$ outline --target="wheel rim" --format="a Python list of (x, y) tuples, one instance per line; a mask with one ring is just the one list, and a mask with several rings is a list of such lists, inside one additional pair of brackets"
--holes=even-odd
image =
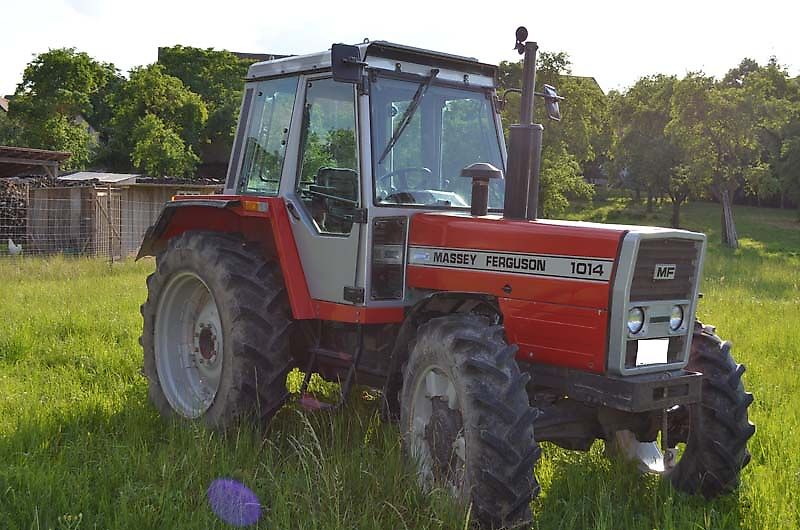
[(188, 271), (174, 275), (165, 287), (157, 308), (154, 340), (156, 367), (160, 385), (173, 410), (187, 418), (197, 418), (207, 411), (213, 403), (219, 388), (224, 354), (223, 347), (224, 341), (223, 330), (216, 301), (204, 281), (194, 273)]
[(431, 366), (425, 370), (417, 380), (412, 400), (409, 452), (410, 456), (417, 466), (418, 479), (422, 487), (427, 490), (437, 483), (445, 485), (458, 497), (461, 493), (465, 476), (466, 448), (461, 408), (456, 389), (451, 379), (443, 369), (437, 366)]

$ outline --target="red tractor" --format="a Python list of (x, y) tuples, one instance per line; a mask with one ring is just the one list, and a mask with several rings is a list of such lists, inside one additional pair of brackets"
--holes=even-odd
[(161, 412), (222, 428), (244, 415), (267, 421), (287, 401), (286, 376), (294, 366), (305, 372), (303, 392), (313, 371), (340, 384), (342, 403), (355, 382), (382, 390), (384, 417), (398, 420), (405, 450), (423, 487), (445, 486), (487, 526), (512, 526), (530, 519), (530, 501), (540, 491), (533, 472), (542, 441), (585, 452), (597, 438), (605, 441), (608, 452), (633, 460), (644, 470), (662, 474), (679, 490), (709, 498), (732, 491), (750, 457), (745, 445), (756, 429), (747, 419), (752, 397), (742, 386), (744, 367), (733, 362), (729, 344), (695, 319), (706, 236), (682, 230), (536, 219), (542, 126), (533, 124), (534, 96), (543, 97), (549, 115), (557, 119), (559, 97), (551, 86), (534, 93), (536, 45), (520, 27), (516, 48), (525, 55), (520, 125), (512, 125), (507, 155), (496, 93), (497, 67), (473, 59), (377, 41), (351, 46), (334, 44), (330, 51), (254, 64), (249, 71), (223, 195), (174, 197), (147, 233), (138, 256), (156, 255), (157, 269), (148, 279), (148, 299), (142, 307), (144, 363), (150, 397)]

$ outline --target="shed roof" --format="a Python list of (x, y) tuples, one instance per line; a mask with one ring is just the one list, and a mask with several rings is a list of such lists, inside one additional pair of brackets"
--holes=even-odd
[(223, 183), (217, 180), (204, 178), (191, 180), (168, 177), (155, 178), (145, 176), (140, 174), (118, 173), (87, 171), (79, 171), (59, 176), (58, 179), (63, 182), (93, 182), (101, 184), (111, 184), (119, 186), (167, 186), (177, 188), (212, 188), (221, 187)]
[(132, 184), (136, 182), (136, 178), (140, 175), (136, 174), (81, 171), (70, 173), (70, 174), (59, 176), (59, 180), (70, 181), (86, 181), (95, 180), (101, 183), (108, 184)]
[(20, 147), (4, 146), (0, 146), (0, 178), (7, 177), (11, 177), (23, 174), (47, 174), (53, 176), (57, 174), (60, 162), (67, 160), (72, 154), (68, 152), (64, 152)]
[(9, 108), (9, 100), (3, 97), (0, 97), (0, 110), (7, 112), (8, 112)]

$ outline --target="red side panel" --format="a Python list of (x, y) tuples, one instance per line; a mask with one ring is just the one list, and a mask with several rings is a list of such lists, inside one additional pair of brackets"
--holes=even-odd
[(598, 372), (602, 372), (605, 366), (608, 314), (606, 310), (592, 309), (556, 304), (501, 298), (499, 301), (509, 342), (519, 345), (518, 358), (528, 361), (533, 361)]
[[(607, 343), (608, 309), (615, 264), (624, 229), (597, 225), (543, 221), (510, 220), (497, 217), (472, 217), (448, 214), (426, 213), (412, 217), (409, 245), (410, 262), (407, 273), (407, 282), (410, 287), (437, 290), (486, 293), (498, 297), (509, 341), (519, 345), (520, 360), (543, 362), (596, 372), (604, 372)], [(569, 271), (573, 261), (593, 259), (601, 262), (610, 269), (600, 278), (583, 279), (574, 275), (548, 276), (534, 272), (517, 272), (493, 268), (493, 250), (504, 256), (537, 256), (548, 262), (546, 272), (556, 260)], [(464, 266), (457, 261), (453, 264), (422, 264), (414, 259), (415, 248), (430, 254), (430, 250), (460, 254), (465, 250), (477, 252), (477, 259)]]

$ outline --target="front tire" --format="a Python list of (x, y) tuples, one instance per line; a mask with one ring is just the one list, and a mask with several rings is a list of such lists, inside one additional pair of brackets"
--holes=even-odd
[[(746, 367), (735, 363), (731, 354), (731, 345), (717, 336), (712, 327), (696, 322), (687, 370), (703, 373), (702, 394), (700, 403), (673, 407), (668, 412), (667, 440), (671, 448), (665, 456), (657, 442), (639, 442), (632, 431), (615, 431), (605, 447), (609, 456), (618, 455), (637, 464), (642, 472), (656, 472), (669, 480), (674, 488), (692, 495), (702, 495), (708, 499), (732, 492), (738, 485), (741, 471), (749, 462), (751, 457), (746, 447), (756, 428), (748, 419), (748, 408), (753, 401), (753, 396), (744, 390), (742, 379)], [(675, 461), (679, 444), (684, 444), (682, 456)]]
[(444, 487), (459, 500), (472, 505), (472, 514), (486, 527), (512, 527), (531, 520), (530, 501), (540, 492), (533, 471), (541, 452), (534, 439), (533, 424), (537, 412), (529, 404), (526, 388), (529, 376), (521, 374), (514, 358), (516, 347), (506, 344), (502, 326), (490, 326), (484, 318), (471, 315), (452, 315), (433, 319), (421, 326), (404, 372), (401, 400), (401, 428), (405, 453), (416, 466), (418, 477), (423, 488)]
[(741, 378), (746, 369), (743, 365), (735, 363), (730, 352), (730, 343), (721, 340), (710, 327), (697, 323), (692, 345), (692, 351), (687, 369), (703, 373), (702, 400), (700, 404), (687, 407), (683, 415), (677, 414), (675, 420), (678, 426), (685, 425), (689, 430), (680, 434), (686, 441), (685, 450), (679, 462), (669, 474), (669, 479), (675, 488), (690, 494), (700, 494), (709, 499), (733, 491), (738, 485), (741, 470), (749, 463), (751, 456), (746, 446), (756, 429), (748, 418), (748, 408), (753, 401), (753, 395), (745, 391)]
[(234, 235), (205, 232), (186, 232), (171, 239), (167, 249), (157, 257), (156, 271), (147, 278), (148, 298), (141, 308), (144, 324), (141, 341), (144, 352), (144, 372), (149, 381), (149, 397), (163, 416), (202, 421), (212, 428), (224, 429), (238, 418), (250, 414), (267, 421), (286, 400), (285, 378), (291, 366), (288, 339), (290, 313), (282, 279), (276, 264), (265, 260), (259, 252)]

